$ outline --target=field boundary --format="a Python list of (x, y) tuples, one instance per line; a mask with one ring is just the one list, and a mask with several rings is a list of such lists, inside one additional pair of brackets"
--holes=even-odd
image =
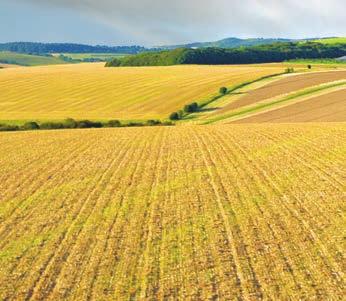
[(200, 112), (207, 106), (218, 100), (222, 98), (230, 95), (238, 90), (255, 83), (268, 79), (278, 77), (282, 75), (289, 74), (288, 72), (280, 72), (282, 73), (277, 73), (269, 75), (263, 76), (254, 80), (250, 81), (247, 81), (240, 84), (235, 85), (230, 88), (228, 88), (227, 93), (223, 94), (219, 94), (210, 98), (210, 99), (198, 103), (199, 111), (195, 112), (187, 113), (186, 112), (181, 120), (182, 121), (186, 121), (190, 119), (185, 117), (197, 116), (195, 117), (197, 117)]

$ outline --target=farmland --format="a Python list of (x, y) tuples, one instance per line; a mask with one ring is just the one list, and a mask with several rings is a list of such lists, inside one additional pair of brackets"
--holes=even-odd
[(346, 37), (335, 37), (333, 38), (327, 38), (315, 40), (313, 41), (325, 44), (337, 44), (346, 43)]
[(343, 215), (346, 138), (346, 129), (343, 123), (303, 125), (234, 125), (138, 128), (0, 133), (0, 299), (9, 300), (125, 300), (133, 299), (214, 300), (300, 300), (342, 300), (344, 281), (342, 271)]
[(53, 55), (56, 56), (63, 55), (72, 59), (82, 60), (85, 59), (101, 59), (106, 61), (115, 57), (123, 57), (128, 55), (129, 54), (113, 53), (57, 53)]
[(26, 66), (52, 65), (62, 64), (66, 64), (66, 62), (56, 57), (50, 56), (46, 56), (32, 55), (12, 52), (2, 51), (0, 51), (0, 63), (7, 64)]
[[(282, 75), (258, 81), (240, 88), (229, 94), (207, 105), (204, 112), (195, 114), (194, 119), (203, 123), (222, 123), (231, 121), (241, 118), (245, 118), (249, 115), (261, 113), (269, 109), (274, 109), (291, 104), (290, 110), (293, 108), (292, 115), (294, 111), (294, 105), (307, 99), (321, 96), (318, 100), (326, 112), (330, 109), (337, 115), (335, 116), (329, 115), (326, 121), (346, 121), (346, 114), (341, 113), (344, 111), (343, 104), (345, 100), (344, 91), (346, 87), (346, 72), (344, 68), (336, 71), (329, 71)], [(339, 90), (342, 92), (335, 94), (340, 98), (329, 102), (327, 94)], [(306, 117), (306, 121), (313, 121), (315, 120), (308, 117), (310, 111), (309, 102), (305, 102), (306, 114), (301, 115)], [(333, 105), (333, 109), (328, 107)], [(326, 97), (322, 97), (324, 93)], [(300, 122), (305, 121), (300, 119)]]
[(268, 122), (272, 123), (283, 122), (329, 122), (346, 121), (346, 88), (337, 91), (314, 97), (308, 99), (282, 108), (279, 108), (261, 113), (247, 118), (240, 119), (237, 123), (259, 123)]
[(93, 63), (91, 64), (83, 64), (48, 66), (42, 66), (31, 68), (2, 69), (0, 73), (0, 120), (52, 120), (63, 119), (67, 117), (95, 119), (99, 120), (110, 119), (135, 120), (153, 118), (167, 118), (171, 112), (181, 108), (187, 103), (193, 101), (202, 101), (206, 98), (218, 94), (220, 86), (230, 86), (271, 74), (283, 72), (285, 68), (285, 64), (273, 64), (230, 66), (181, 66), (159, 67), (109, 68), (105, 68), (103, 63)]

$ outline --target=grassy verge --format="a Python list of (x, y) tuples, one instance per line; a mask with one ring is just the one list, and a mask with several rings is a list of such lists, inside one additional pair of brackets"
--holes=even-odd
[(267, 109), (294, 99), (302, 97), (322, 91), (328, 89), (345, 85), (346, 84), (345, 80), (341, 82), (339, 82), (320, 86), (302, 90), (286, 96), (277, 100), (272, 101), (267, 103), (261, 103), (254, 106), (244, 108), (240, 110), (211, 119), (201, 124), (210, 124), (221, 120), (233, 118), (238, 117), (243, 117), (249, 114), (260, 112), (264, 109)]

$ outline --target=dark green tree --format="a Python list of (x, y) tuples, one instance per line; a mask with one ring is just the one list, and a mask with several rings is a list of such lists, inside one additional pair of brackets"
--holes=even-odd
[(35, 122), (27, 122), (23, 125), (23, 129), (28, 130), (36, 130), (40, 128), (40, 126)]
[(222, 95), (223, 95), (227, 94), (228, 90), (226, 87), (222, 87), (219, 89), (219, 93)]
[(173, 121), (175, 120), (179, 120), (180, 118), (179, 119), (179, 114), (176, 112), (174, 112), (170, 114), (169, 119)]

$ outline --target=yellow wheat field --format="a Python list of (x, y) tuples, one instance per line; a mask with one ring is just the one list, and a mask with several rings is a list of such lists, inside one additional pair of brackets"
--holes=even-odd
[(171, 112), (182, 108), (185, 104), (201, 100), (217, 94), (221, 86), (231, 86), (267, 75), (284, 71), (284, 64), (247, 65), (241, 66), (186, 66), (152, 67), (104, 68), (104, 64), (91, 64), (61, 65), (54, 66), (23, 67), (12, 69), (2, 69), (0, 73), (0, 120), (47, 120), (62, 119), (67, 117), (97, 119), (128, 119), (167, 118)]
[(344, 285), (343, 265), (344, 189), (346, 137), (346, 125), (332, 123), (327, 125), (226, 125), (222, 126), (138, 128), (21, 132), (0, 134), (0, 300), (342, 300)]

